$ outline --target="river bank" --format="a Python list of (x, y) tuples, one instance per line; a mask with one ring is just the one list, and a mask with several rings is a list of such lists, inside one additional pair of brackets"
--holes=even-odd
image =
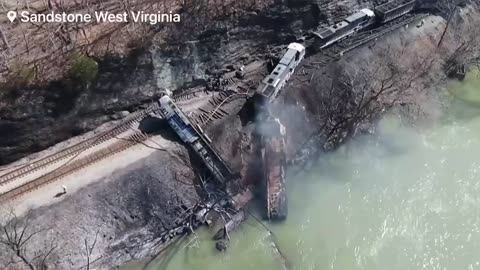
[[(444, 150), (445, 144), (451, 144), (457, 155), (466, 149), (460, 142), (456, 143), (449, 133), (457, 129), (463, 130), (464, 125), (476, 127), (478, 109), (466, 108), (451, 96), (447, 90), (447, 79), (442, 70), (442, 64), (428, 65), (429, 71), (416, 82), (413, 92), (402, 92), (406, 96), (388, 110), (393, 116), (383, 120), (384, 111), (360, 126), (360, 131), (334, 152), (321, 154), (320, 160), (312, 160), (309, 167), (291, 168), (288, 180), (289, 198), (294, 198), (290, 205), (294, 210), (284, 225), (268, 224), (269, 228), (274, 232), (275, 238), (251, 216), (238, 232), (233, 233), (228, 252), (220, 254), (215, 250), (209, 230), (202, 230), (156, 260), (148, 264), (128, 265), (124, 269), (184, 269), (194, 267), (200, 269), (241, 269), (248, 267), (255, 269), (303, 269), (313, 267), (340, 269), (382, 269), (394, 261), (405, 267), (416, 267), (437, 258), (431, 253), (393, 252), (399, 249), (390, 239), (399, 239), (420, 249), (426, 247), (414, 237), (409, 237), (398, 231), (410, 230), (397, 222), (400, 216), (418, 206), (408, 207), (394, 200), (402, 196), (417, 196), (410, 192), (409, 185), (420, 190), (437, 179), (431, 178), (426, 184), (422, 183), (433, 169), (429, 166), (423, 171), (424, 162), (415, 160), (431, 160), (434, 164), (439, 156), (449, 156), (437, 152)], [(416, 50), (417, 56), (428, 55), (437, 42), (444, 25), (434, 23), (435, 19), (427, 18), (425, 28), (415, 30), (417, 37), (403, 41)], [(299, 120), (296, 116), (307, 111), (293, 107), (306, 104), (292, 99), (291, 90), (279, 103), (287, 126), (290, 125), (287, 133), (294, 131), (305, 138), (304, 128), (297, 126), (313, 120)], [(445, 259), (437, 265), (475, 265), (475, 257), (456, 249), (456, 254), (465, 260), (458, 264), (448, 262), (454, 255), (442, 254)], [(470, 118), (458, 123), (453, 111), (471, 112)], [(438, 231), (425, 231), (425, 238), (434, 239), (441, 237)], [(394, 166), (399, 162), (406, 166), (392, 174), (385, 167)], [(317, 154), (325, 150), (317, 144), (306, 150), (307, 155), (314, 156), (308, 151), (316, 148)], [(420, 207), (418, 211), (419, 215), (428, 215), (429, 209)], [(372, 210), (385, 202), (391, 202), (381, 211)], [(452, 175), (440, 178), (439, 188)], [(366, 216), (372, 216), (372, 223), (360, 221)], [(460, 185), (450, 186), (456, 192), (463, 189)], [(359, 50), (359, 55), (373, 56), (365, 51)], [(429, 223), (429, 216), (416, 221)], [(376, 241), (379, 235), (388, 239), (381, 242)], [(461, 136), (475, 136), (469, 130)], [(462, 165), (454, 173), (464, 173)], [(447, 59), (435, 55), (435, 60), (441, 61)], [(440, 145), (431, 145), (425, 140), (431, 140)], [(382, 218), (393, 210), (392, 217)], [(407, 192), (398, 194), (396, 187)], [(455, 224), (445, 230), (456, 230)], [(361, 230), (360, 235), (348, 233)], [(473, 76), (467, 76), (467, 86)], [(447, 159), (456, 164), (455, 157)], [(353, 63), (351, 56), (345, 62)], [(362, 196), (367, 193), (371, 200)], [(438, 165), (446, 163), (443, 158)], [(366, 224), (356, 228), (357, 223)], [(404, 32), (398, 39), (406, 37)], [(421, 63), (427, 58), (419, 58)], [(371, 64), (377, 61), (370, 58)], [(446, 51), (436, 50), (440, 54)], [(416, 172), (406, 176), (407, 172)], [(393, 225), (389, 219), (394, 218)], [(258, 216), (262, 215), (252, 210)]]
[[(419, 269), (423, 267), (434, 267), (444, 269), (475, 269), (478, 265), (478, 259), (474, 251), (479, 248), (476, 239), (480, 239), (477, 196), (480, 167), (475, 156), (480, 149), (480, 105), (475, 103), (480, 81), (473, 70), (463, 82), (451, 81), (448, 86), (449, 100), (442, 108), (442, 116), (433, 124), (413, 127), (394, 114), (383, 117), (377, 126), (375, 135), (358, 136), (336, 150), (312, 162), (313, 166), (305, 170), (290, 169), (287, 175), (289, 206), (289, 217), (284, 223), (278, 224), (265, 223), (274, 235), (250, 215), (239, 231), (232, 232), (229, 248), (225, 253), (219, 253), (212, 244), (211, 233), (208, 229), (202, 229), (172, 247), (157, 258), (144, 263), (125, 265), (123, 270), (237, 269), (295, 269), (323, 268), (347, 270), (354, 269)], [(261, 215), (253, 203), (251, 213), (257, 217)]]

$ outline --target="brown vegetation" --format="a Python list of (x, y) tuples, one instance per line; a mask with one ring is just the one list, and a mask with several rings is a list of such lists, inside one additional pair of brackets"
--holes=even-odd
[(445, 72), (449, 75), (453, 72), (461, 67), (476, 65), (480, 64), (480, 19), (477, 13), (471, 10), (479, 8), (478, 4), (472, 4), (469, 9), (466, 9), (460, 12), (460, 8), (454, 8), (450, 7), (451, 16), (449, 21), (450, 23), (445, 26), (445, 30), (438, 45), (438, 52), (447, 56), (445, 60), (444, 67)]
[(112, 13), (117, 13), (135, 11), (143, 11), (147, 13), (166, 13), (170, 11), (181, 14), (181, 23), (151, 25), (147, 23), (135, 23), (131, 20), (127, 23), (98, 23), (94, 21), (87, 23), (21, 23), (17, 22), (11, 23), (2, 15), (0, 19), (0, 82), (4, 82), (10, 79), (15, 65), (25, 66), (35, 71), (35, 82), (44, 82), (59, 78), (65, 74), (64, 66), (70, 66), (69, 56), (74, 50), (89, 56), (100, 58), (107, 54), (115, 54), (126, 55), (131, 49), (144, 46), (158, 32), (169, 40), (181, 40), (185, 37), (191, 38), (214, 24), (219, 19), (234, 18), (243, 14), (248, 11), (261, 10), (272, 2), (268, 0), (251, 0), (247, 1), (191, 0), (164, 0), (160, 1), (148, 0), (138, 0), (78, 1), (74, 0), (54, 1), (27, 0), (11, 4), (7, 3), (0, 6), (2, 13), (11, 10), (27, 10), (31, 13), (64, 12), (80, 14), (92, 14), (96, 11), (108, 11)]
[[(363, 123), (368, 125), (385, 111), (400, 103), (405, 104), (409, 96), (415, 95), (417, 88), (413, 87), (414, 83), (431, 70), (433, 65), (433, 55), (425, 55), (419, 54), (410, 47), (403, 47), (399, 48), (390, 44), (375, 51), (376, 57), (362, 59), (355, 63), (347, 65), (348, 60), (337, 63), (331, 73), (328, 81), (319, 78), (313, 81), (314, 94), (319, 95), (315, 99), (321, 101), (314, 110), (321, 116), (322, 125), (321, 129), (325, 131), (326, 136), (324, 148), (328, 149), (339, 145), (354, 136)], [(397, 61), (404, 58), (406, 61)]]
[(392, 39), (377, 45), (371, 50), (364, 49), (362, 53), (355, 56), (347, 56), (342, 60), (331, 65), (326, 76), (312, 76), (311, 84), (302, 91), (303, 99), (306, 103), (308, 111), (313, 114), (319, 123), (324, 137), (320, 140), (324, 149), (328, 150), (336, 147), (355, 135), (359, 130), (366, 131), (370, 128), (372, 122), (391, 109), (406, 106), (416, 106), (416, 113), (422, 114), (422, 103), (432, 90), (432, 86), (441, 84), (443, 78), (452, 70), (462, 66), (477, 65), (479, 60), (480, 28), (480, 20), (474, 11), (465, 9), (464, 14), (460, 15), (460, 8), (449, 7), (449, 12), (454, 12), (452, 22), (448, 24), (440, 25), (442, 30), (436, 34), (426, 32), (413, 39), (406, 38)]

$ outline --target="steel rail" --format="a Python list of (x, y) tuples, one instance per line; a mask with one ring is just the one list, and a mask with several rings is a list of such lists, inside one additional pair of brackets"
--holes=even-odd
[(62, 178), (74, 172), (122, 151), (136, 144), (149, 138), (149, 136), (141, 132), (136, 132), (108, 146), (70, 163), (60, 167), (37, 178), (12, 189), (1, 194), (0, 195), (0, 203), (14, 199), (19, 196), (37, 189), (40, 187)]

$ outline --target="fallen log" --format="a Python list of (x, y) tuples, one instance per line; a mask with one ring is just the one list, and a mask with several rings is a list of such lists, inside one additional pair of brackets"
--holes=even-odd
[(241, 209), (237, 214), (232, 217), (224, 226), (224, 227), (217, 231), (217, 233), (213, 236), (214, 240), (228, 239), (229, 237), (228, 235), (233, 231), (239, 227), (240, 225), (246, 218), (245, 212)]

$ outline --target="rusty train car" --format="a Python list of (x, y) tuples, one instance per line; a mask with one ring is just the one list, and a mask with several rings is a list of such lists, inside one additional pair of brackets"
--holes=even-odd
[(262, 156), (264, 177), (264, 181), (266, 192), (265, 200), (266, 206), (266, 218), (272, 220), (282, 220), (286, 219), (288, 212), (287, 199), (285, 183), (285, 170), (286, 166), (285, 143), (285, 137), (286, 133), (285, 128), (278, 119), (268, 118), (262, 125)]

